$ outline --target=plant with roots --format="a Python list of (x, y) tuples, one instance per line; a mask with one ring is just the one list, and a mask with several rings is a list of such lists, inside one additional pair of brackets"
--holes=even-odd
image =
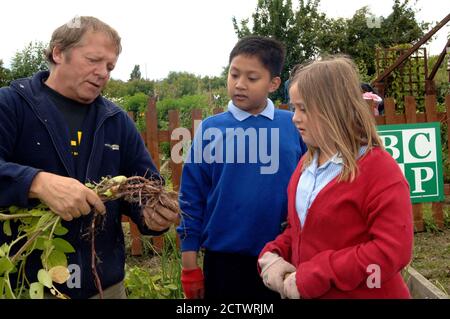
[[(0, 246), (0, 298), (30, 298), (35, 299), (44, 298), (44, 287), (49, 288), (51, 293), (58, 298), (68, 298), (55, 287), (54, 283), (63, 284), (71, 277), (68, 269), (66, 254), (75, 252), (73, 246), (65, 240), (56, 236), (63, 236), (69, 231), (61, 225), (61, 217), (51, 211), (45, 204), (42, 203), (31, 209), (19, 208), (15, 206), (0, 210), (0, 219), (3, 223), (2, 229), (4, 234), (12, 239), (10, 243), (5, 243)], [(104, 202), (121, 199), (144, 208), (148, 207), (153, 208), (159, 204), (175, 212), (179, 211), (176, 192), (166, 190), (161, 180), (155, 180), (137, 176), (129, 177), (117, 176), (113, 178), (104, 178), (98, 183), (93, 184), (89, 183), (85, 185), (94, 190)], [(95, 250), (95, 237), (97, 228), (102, 226), (103, 215), (94, 214), (89, 232), (89, 238), (91, 242), (91, 267), (100, 296), (103, 297), (103, 291), (96, 267), (98, 260)], [(26, 275), (25, 269), (27, 258), (33, 251), (41, 251), (42, 268), (38, 271), (37, 276), (38, 281), (30, 283)], [(143, 216), (146, 226), (150, 225), (151, 218), (143, 209)], [(13, 287), (10, 277), (14, 273), (18, 283)], [(11, 223), (16, 223), (17, 231), (13, 233)]]

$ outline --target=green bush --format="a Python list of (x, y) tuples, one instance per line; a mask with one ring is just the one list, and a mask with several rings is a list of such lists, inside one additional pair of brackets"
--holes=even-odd
[(180, 123), (181, 127), (190, 128), (192, 124), (191, 113), (192, 109), (201, 109), (204, 117), (208, 115), (212, 114), (212, 109), (210, 106), (209, 98), (207, 94), (201, 94), (199, 95), (189, 95), (179, 98), (174, 99), (172, 98), (165, 99), (157, 102), (158, 118), (158, 128), (163, 130), (168, 129), (168, 116), (169, 110), (178, 110), (180, 117)]

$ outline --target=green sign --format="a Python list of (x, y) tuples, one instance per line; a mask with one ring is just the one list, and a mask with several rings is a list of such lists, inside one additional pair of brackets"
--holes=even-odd
[(431, 123), (391, 125), (381, 125), (376, 127), (386, 150), (396, 160), (405, 176), (410, 186), (410, 195), (412, 203), (427, 202), (435, 202), (444, 200), (444, 191), (442, 167), (442, 154), (440, 134), (440, 122), (433, 122)]

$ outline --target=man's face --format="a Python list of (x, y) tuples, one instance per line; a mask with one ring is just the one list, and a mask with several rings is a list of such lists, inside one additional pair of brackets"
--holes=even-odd
[(268, 94), (274, 92), (278, 87), (280, 83), (280, 78), (278, 77), (271, 78), (270, 72), (267, 70), (256, 56), (238, 55), (231, 60), (231, 62), (227, 81), (228, 93), (233, 102), (234, 105), (247, 112), (254, 114), (260, 113), (265, 107), (267, 103), (267, 98)]
[(110, 77), (110, 73), (115, 67), (118, 57), (115, 45), (105, 33), (88, 31), (83, 37), (80, 45), (70, 49), (66, 52), (61, 52), (58, 48), (54, 48), (53, 55), (56, 64), (53, 69), (54, 79), (52, 87), (61, 94), (69, 98), (85, 104), (91, 103), (99, 96), (106, 85)]

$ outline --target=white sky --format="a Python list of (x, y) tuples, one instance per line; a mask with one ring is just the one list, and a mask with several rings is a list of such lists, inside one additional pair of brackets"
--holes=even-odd
[[(250, 17), (256, 8), (257, 0), (126, 0), (88, 0), (66, 1), (44, 0), (37, 1), (29, 0), (3, 1), (0, 5), (0, 57), (8, 67), (15, 52), (21, 50), (31, 41), (39, 41), (48, 42), (54, 29), (78, 15), (92, 15), (106, 22), (116, 29), (122, 38), (123, 50), (116, 67), (112, 74), (112, 78), (127, 80), (134, 65), (139, 64), (143, 76), (152, 79), (162, 79), (171, 71), (185, 71), (200, 75), (219, 75), (228, 62), (228, 55), (237, 40), (231, 19), (234, 15), (239, 20)], [(369, 5), (372, 12), (377, 16), (388, 16), (395, 0), (321, 0), (321, 8), (329, 17), (351, 17), (355, 11), (365, 5)], [(419, 21), (434, 22), (441, 21), (450, 11), (450, 3), (440, 0), (418, 0), (414, 7), (421, 10), (417, 15)], [(440, 54), (445, 44), (450, 29), (449, 24), (440, 30), (429, 48), (432, 54)]]

